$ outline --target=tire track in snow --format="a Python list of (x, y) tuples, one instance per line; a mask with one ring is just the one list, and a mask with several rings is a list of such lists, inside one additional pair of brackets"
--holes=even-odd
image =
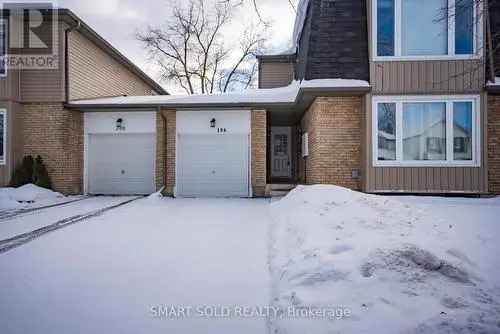
[(92, 198), (93, 197), (83, 197), (77, 199), (68, 201), (40, 207), (24, 209), (14, 210), (16, 211), (10, 211), (3, 214), (0, 214), (0, 222), (3, 222), (11, 220), (17, 218), (21, 217), (24, 215), (34, 213), (43, 210), (67, 205), (71, 204)]
[(32, 241), (46, 234), (63, 228), (101, 215), (106, 212), (128, 204), (144, 197), (141, 196), (113, 205), (99, 209), (83, 214), (77, 215), (60, 220), (56, 222), (33, 231), (21, 234), (11, 238), (0, 241), (0, 254), (2, 254)]

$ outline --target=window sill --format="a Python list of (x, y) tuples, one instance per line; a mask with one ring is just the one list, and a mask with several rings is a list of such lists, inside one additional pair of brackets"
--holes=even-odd
[(478, 60), (482, 58), (480, 55), (452, 55), (454, 56), (446, 55), (441, 56), (380, 56), (372, 57), (372, 61), (376, 62), (378, 61), (382, 62), (383, 61), (395, 62), (408, 61), (442, 61), (465, 60)]
[(480, 168), (481, 164), (476, 162), (468, 161), (461, 162), (459, 161), (446, 162), (440, 161), (399, 161), (401, 162), (393, 161), (373, 161), (373, 167), (382, 167), (405, 168)]

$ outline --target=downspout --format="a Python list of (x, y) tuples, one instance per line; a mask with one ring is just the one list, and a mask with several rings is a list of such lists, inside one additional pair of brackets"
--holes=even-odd
[(69, 77), (69, 45), (68, 47), (69, 39), (69, 33), (80, 28), (81, 24), (81, 23), (78, 19), (76, 23), (74, 26), (65, 29), (65, 48), (64, 53), (65, 61), (64, 68), (65, 90), (65, 100), (67, 104), (69, 101), (70, 96)]

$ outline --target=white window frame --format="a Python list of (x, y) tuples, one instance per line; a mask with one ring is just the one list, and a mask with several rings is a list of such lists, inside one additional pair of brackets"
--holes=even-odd
[(377, 16), (378, 0), (372, 0), (372, 48), (373, 52), (372, 59), (375, 61), (404, 61), (427, 60), (456, 60), (479, 59), (481, 58), (480, 50), (483, 50), (483, 20), (482, 15), (478, 15), (480, 9), (479, 6), (484, 2), (477, 3), (474, 12), (474, 18), (475, 28), (473, 34), (473, 54), (467, 55), (459, 55), (455, 54), (455, 0), (448, 0), (449, 13), (448, 18), (448, 54), (444, 55), (402, 56), (402, 42), (401, 38), (402, 24), (402, 0), (394, 0), (395, 13), (394, 22), (395, 25), (394, 30), (394, 56), (378, 56), (378, 20)]
[[(372, 137), (373, 167), (481, 167), (481, 120), (480, 116), (481, 100), (480, 95), (459, 95), (457, 96), (377, 96), (372, 98)], [(439, 161), (435, 160), (425, 160), (411, 161), (403, 160), (403, 103), (430, 103), (436, 102), (446, 103), (446, 160)], [(472, 102), (473, 121), (472, 128), (472, 160), (454, 160), (453, 108), (453, 102)], [(378, 160), (378, 103), (396, 103), (396, 160)]]
[[(0, 19), (0, 25), (3, 25), (4, 29), (4, 35), (5, 39), (4, 43), (5, 51), (5, 59), (7, 55), (8, 45), (8, 30), (7, 32), (8, 25), (8, 21), (4, 19)], [(0, 73), (0, 78), (7, 77), (8, 70), (7, 66), (7, 62), (5, 62), (4, 68), (4, 72), (6, 73)]]
[(6, 109), (0, 109), (0, 116), (3, 116), (3, 157), (0, 157), (0, 165), (5, 165), (7, 160), (7, 120), (7, 113)]

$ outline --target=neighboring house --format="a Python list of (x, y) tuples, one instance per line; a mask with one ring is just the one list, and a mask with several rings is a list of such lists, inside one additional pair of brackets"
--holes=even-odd
[(333, 184), (372, 193), (436, 193), (484, 194), (500, 192), (500, 99), (492, 94), (499, 91), (500, 82), (487, 85), (484, 20), (475, 0), (462, 1), (463, 10), (438, 19), (443, 7), (453, 0), (301, 0), (294, 30), (294, 49), (284, 55), (259, 56), (259, 89), (235, 94), (181, 96), (149, 96), (72, 99), (64, 104), (65, 109), (83, 117), (84, 131), (77, 137), (85, 144), (76, 148), (83, 161), (75, 170), (75, 185), (81, 185), (86, 193), (103, 194), (147, 193), (165, 186), (165, 193), (178, 196), (267, 196), (275, 184)]
[[(24, 156), (29, 154), (42, 156), (47, 166), (55, 189), (62, 192), (74, 194), (83, 192), (83, 136), (84, 126), (83, 113), (65, 108), (65, 104), (71, 100), (87, 99), (106, 96), (167, 94), (163, 89), (69, 10), (62, 9), (58, 11), (58, 20), (56, 32), (56, 44), (58, 68), (53, 70), (43, 69), (36, 70), (0, 68), (0, 186), (8, 185), (14, 169)], [(4, 10), (0, 28), (0, 52), (5, 55), (7, 40), (7, 28), (9, 20), (17, 20), (15, 14)], [(118, 152), (108, 152), (107, 154), (117, 156)]]

